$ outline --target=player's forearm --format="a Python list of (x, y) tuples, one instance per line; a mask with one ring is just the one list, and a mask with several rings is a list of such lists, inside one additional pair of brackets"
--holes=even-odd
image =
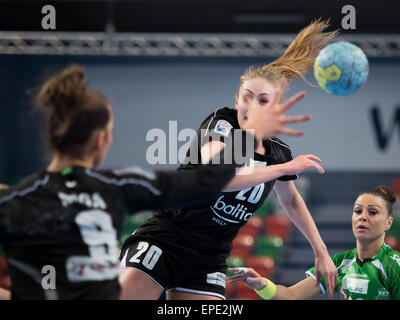
[(280, 300), (307, 300), (320, 295), (321, 294), (321, 290), (319, 286), (316, 286), (316, 281), (311, 277), (309, 277), (304, 279), (289, 287), (287, 287), (280, 285), (276, 285), (276, 293), (273, 299)]
[[(216, 194), (220, 192), (230, 181), (235, 176), (236, 170), (243, 166), (246, 162), (246, 158), (236, 159), (233, 155), (233, 151), (229, 148), (224, 148), (213, 157), (211, 163), (220, 163), (219, 165), (213, 164), (207, 164), (200, 166), (196, 169), (190, 170), (180, 170), (174, 173), (164, 173), (164, 177), (160, 181), (159, 187), (162, 191), (160, 202), (156, 205), (160, 208), (172, 208), (197, 204), (214, 199)], [(230, 164), (223, 164), (225, 159), (230, 159)]]
[[(296, 287), (292, 286), (288, 287), (281, 285), (274, 284), (274, 283), (268, 280), (267, 284), (263, 287), (257, 288), (258, 287), (253, 287), (263, 299), (285, 300), (296, 300), (300, 299), (296, 291)], [(271, 294), (268, 290), (268, 286), (274, 286), (276, 291), (272, 298), (265, 298), (265, 296), (269, 296)], [(274, 290), (272, 287), (270, 290)], [(267, 292), (264, 291), (267, 290)]]
[(253, 187), (262, 183), (276, 179), (286, 174), (284, 166), (280, 164), (263, 167), (244, 167), (240, 168), (235, 176), (226, 186), (223, 190), (225, 192), (229, 192), (238, 191), (246, 188)]
[(321, 237), (313, 219), (303, 199), (300, 194), (296, 191), (289, 200), (285, 201), (280, 200), (282, 205), (290, 219), (306, 238), (309, 242), (313, 249), (315, 256), (318, 256), (327, 253), (327, 248)]
[(297, 300), (299, 299), (296, 295), (294, 291), (291, 287), (288, 287), (280, 285), (276, 285), (276, 293), (274, 297), (272, 298), (275, 300)]
[(162, 191), (157, 202), (151, 202), (147, 204), (152, 208), (170, 209), (193, 205), (212, 200), (215, 197), (234, 175), (236, 166), (232, 164), (230, 165), (208, 165), (200, 166), (196, 169), (188, 170), (181, 170), (177, 172), (158, 172), (157, 174), (160, 182), (158, 187)]

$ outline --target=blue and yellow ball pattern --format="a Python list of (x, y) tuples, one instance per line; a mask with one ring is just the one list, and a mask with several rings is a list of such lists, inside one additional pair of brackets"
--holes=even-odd
[(369, 69), (369, 65), (367, 57), (361, 49), (352, 43), (344, 41), (340, 41), (326, 46), (321, 50), (314, 63), (314, 75), (318, 83), (322, 89), (331, 94), (339, 96), (344, 96), (355, 93), (365, 82), (367, 80)]

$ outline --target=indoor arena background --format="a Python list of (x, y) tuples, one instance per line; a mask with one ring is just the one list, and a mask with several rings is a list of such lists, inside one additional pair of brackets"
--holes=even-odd
[[(23, 3), (19, 10), (14, 3), (3, 4), (0, 19), (0, 182), (15, 184), (23, 177), (46, 165), (48, 157), (41, 135), (41, 118), (33, 110), (31, 94), (47, 76), (72, 63), (79, 63), (85, 67), (90, 86), (103, 92), (112, 101), (115, 117), (115, 141), (104, 164), (104, 168), (133, 165), (156, 168), (177, 168), (177, 163), (169, 164), (169, 143), (177, 143), (178, 148), (188, 141), (177, 141), (176, 134), (187, 128), (196, 130), (203, 119), (218, 107), (233, 107), (240, 77), (250, 65), (260, 66), (271, 61), (282, 53), (297, 32), (315, 18), (331, 18), (332, 29), (341, 29), (340, 39), (348, 40), (360, 46), (369, 58), (370, 68), (368, 80), (356, 94), (340, 98), (328, 94), (318, 87), (312, 73), (308, 77), (314, 88), (301, 80), (294, 80), (286, 97), (304, 89), (309, 94), (288, 114), (313, 114), (312, 122), (290, 127), (304, 129), (306, 134), (300, 138), (282, 137), (292, 148), (293, 156), (310, 153), (319, 156), (326, 171), (323, 176), (311, 171), (301, 174), (296, 183), (308, 206), (331, 254), (354, 248), (355, 242), (350, 225), (353, 201), (361, 191), (380, 184), (392, 185), (400, 197), (400, 29), (398, 20), (389, 10), (394, 1), (381, 1), (379, 7), (353, 0), (356, 11), (356, 29), (342, 30), (343, 2), (331, 1), (327, 4), (315, 1), (303, 1), (301, 6), (295, 0), (285, 1), (164, 1), (52, 2), (57, 11), (57, 30), (42, 30), (40, 6)], [(304, 272), (314, 264), (313, 252), (305, 238), (293, 227), (273, 195), (238, 234), (228, 264), (252, 266), (279, 284), (290, 285), (305, 277)], [(150, 163), (146, 155), (154, 141), (146, 137), (152, 129), (160, 129), (168, 135), (165, 162)], [(257, 299), (258, 295), (243, 286), (229, 286), (228, 299)], [(396, 221), (386, 241), (396, 248), (400, 248), (399, 207), (395, 212)], [(152, 214), (145, 212), (128, 220), (121, 240)], [(6, 271), (2, 263), (2, 273), (0, 285), (7, 286)]]

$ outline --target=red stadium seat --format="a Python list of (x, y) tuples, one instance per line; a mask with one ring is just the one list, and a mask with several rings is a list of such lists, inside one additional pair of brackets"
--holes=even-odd
[(392, 185), (393, 191), (397, 197), (400, 197), (400, 177), (394, 177), (392, 181)]
[(246, 260), (246, 266), (252, 268), (262, 276), (267, 278), (271, 278), (273, 274), (275, 266), (275, 262), (272, 257), (266, 256), (249, 256)]
[(233, 245), (231, 253), (232, 256), (238, 256), (243, 258), (244, 259), (250, 255), (254, 247), (254, 237), (250, 235), (242, 234), (238, 234), (233, 241)]
[(289, 234), (291, 230), (292, 224), (289, 218), (283, 216), (269, 215), (265, 220), (265, 230), (267, 235), (270, 236), (277, 236), (281, 238), (285, 242), (287, 241)]
[(240, 228), (239, 233), (240, 234), (244, 234), (253, 236), (255, 238), (261, 233), (264, 227), (263, 224), (263, 220), (261, 217), (257, 216), (253, 216), (244, 226)]

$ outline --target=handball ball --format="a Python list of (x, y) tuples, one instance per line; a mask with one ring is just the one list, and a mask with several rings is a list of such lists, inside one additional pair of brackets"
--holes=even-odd
[(326, 45), (319, 53), (314, 64), (314, 74), (317, 81), (321, 88), (332, 95), (343, 96), (351, 94), (355, 92), (363, 85), (367, 78), (369, 70), (369, 64), (366, 56), (362, 50), (355, 45), (348, 42), (342, 41)]

